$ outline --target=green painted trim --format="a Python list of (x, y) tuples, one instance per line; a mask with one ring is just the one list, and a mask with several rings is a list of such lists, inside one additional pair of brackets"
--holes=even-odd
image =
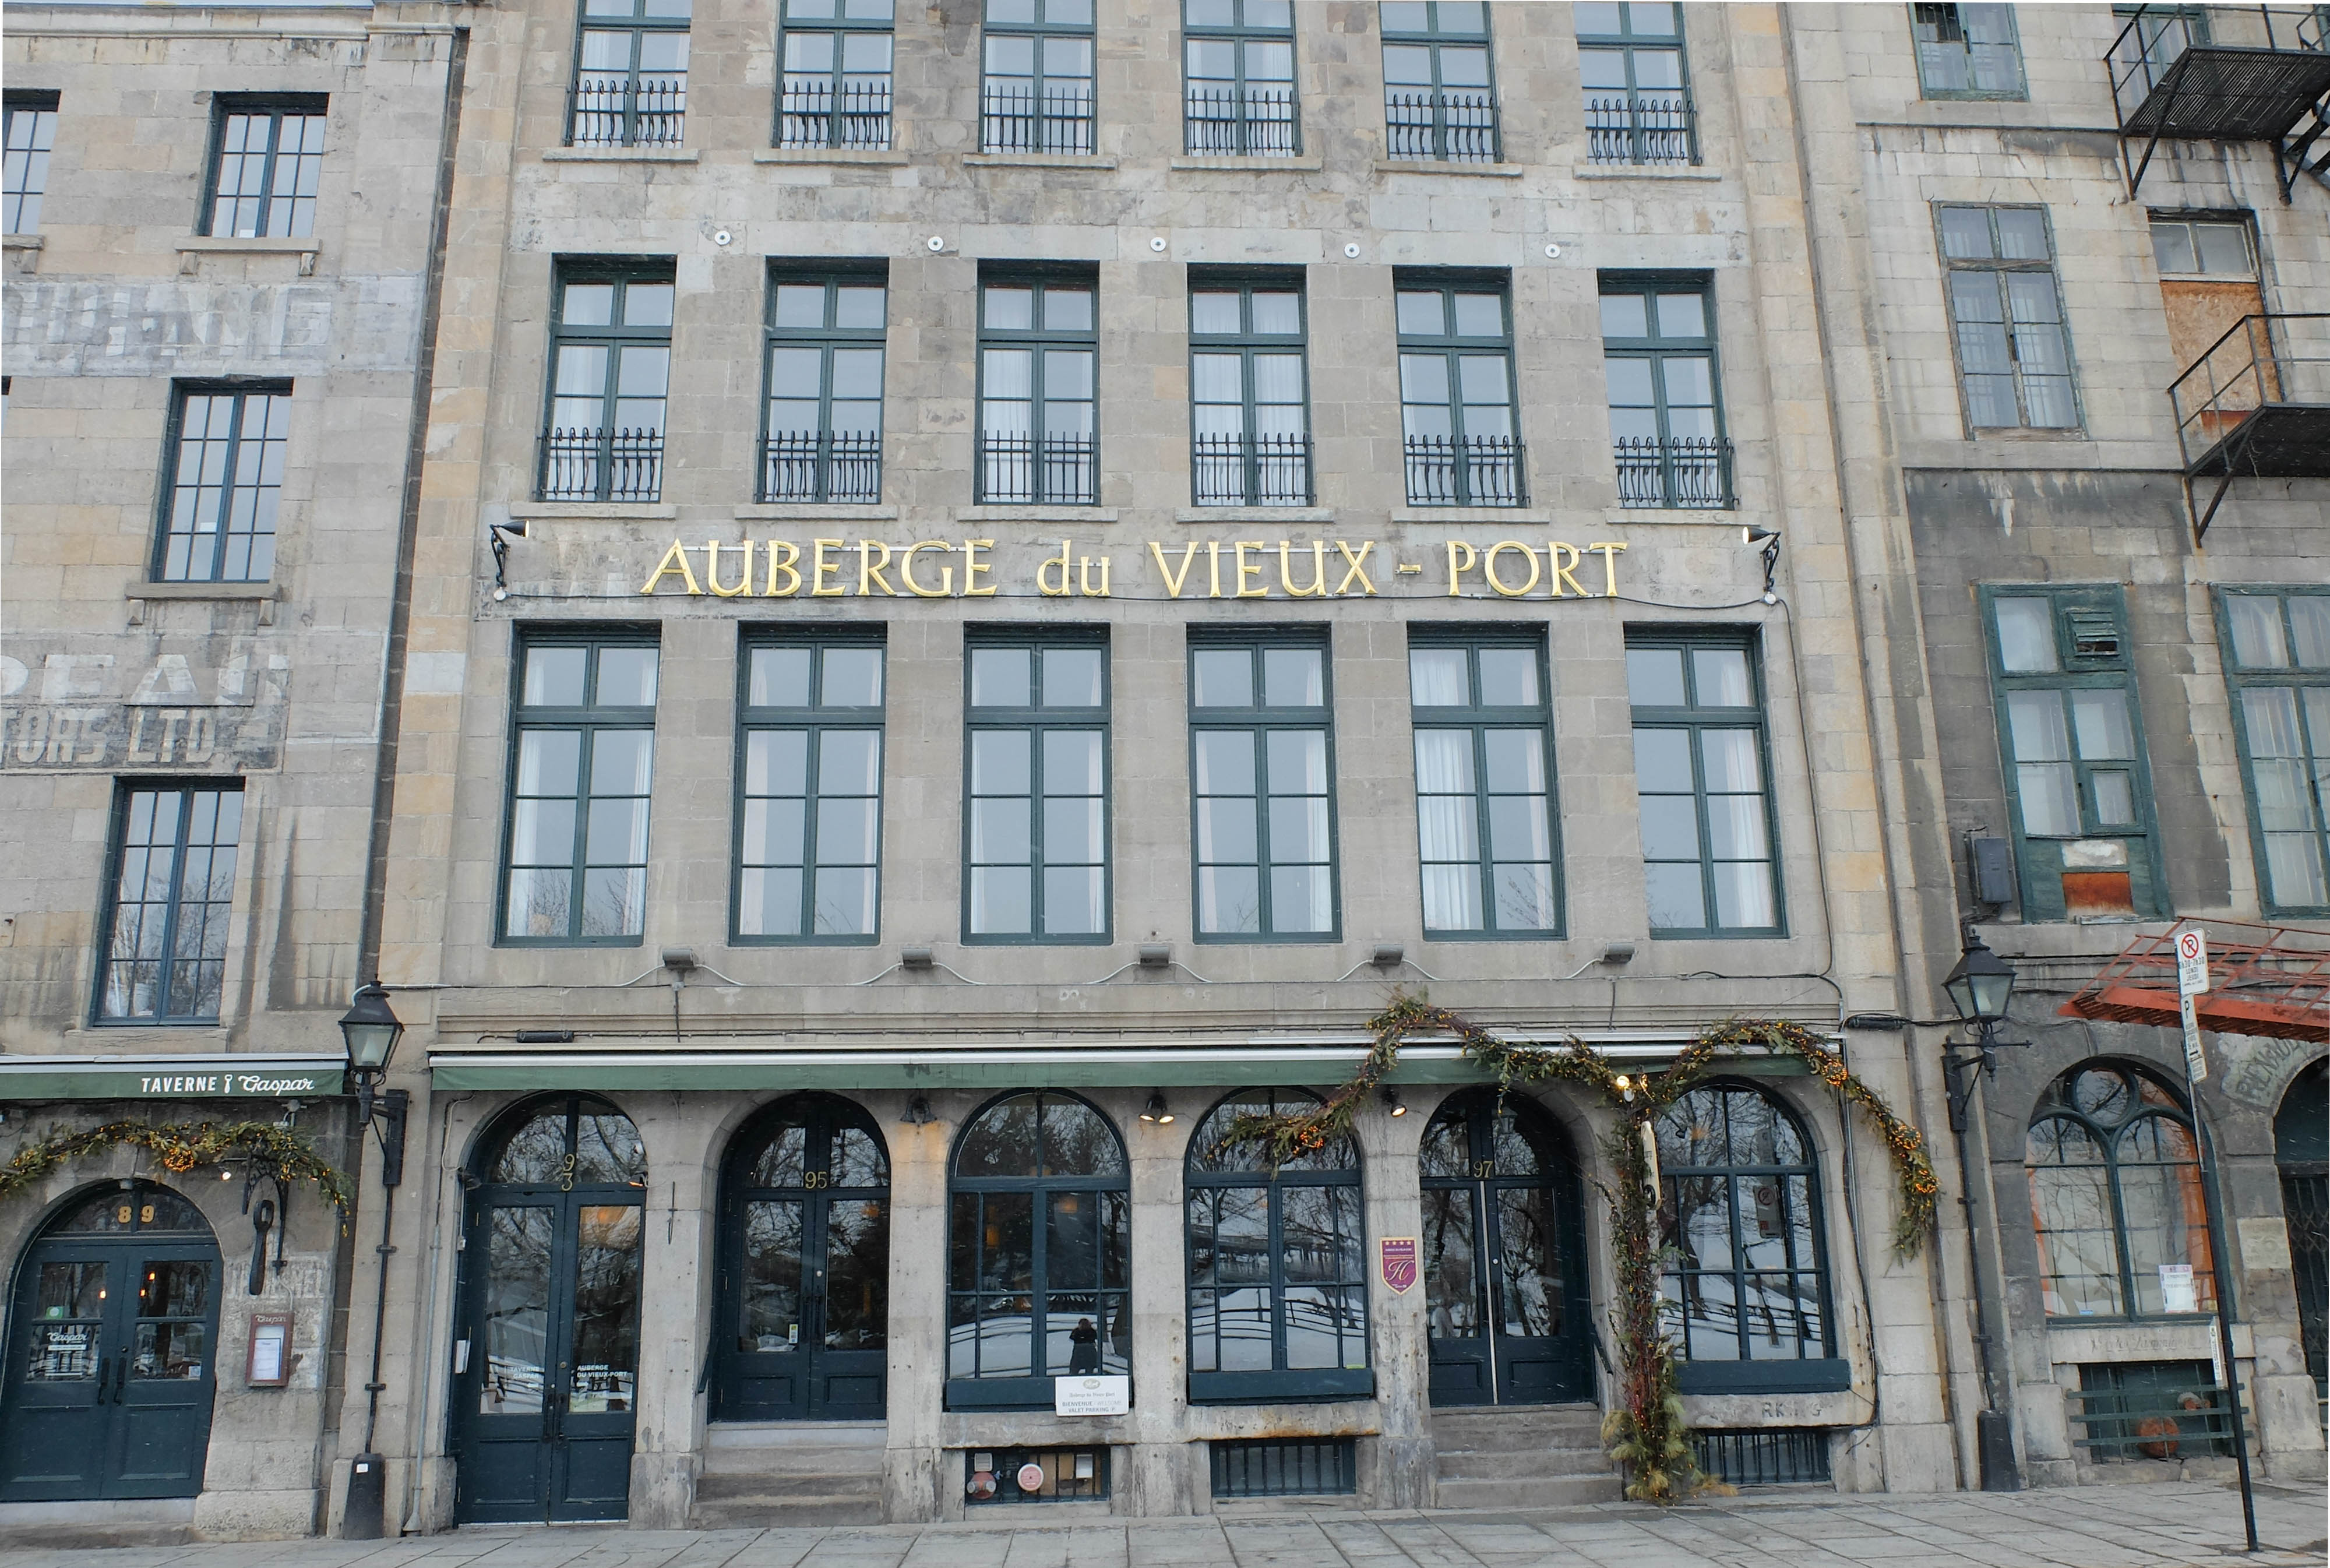
[[(2330, 596), (2330, 589), (2302, 585), (2219, 585), (2212, 592), (2221, 669), (2228, 692), (2249, 819), (2249, 832), (2260, 911), (2276, 917), (2317, 917), (2330, 914), (2330, 905), (2287, 904), (2274, 898), (2265, 826), (2258, 793), (2244, 692), (2250, 689), (2279, 689), (2293, 691), (2301, 741), (2310, 755), (2330, 755), (2330, 736), (2315, 736), (2309, 728), (2302, 693), (2306, 688), (2330, 683), (2330, 672), (2301, 666), (2296, 660), (2295, 630), (2287, 603), (2292, 598)], [(2291, 661), (2285, 669), (2244, 669), (2235, 654), (2230, 601), (2242, 596), (2274, 600), (2278, 607), (2285, 648), (2292, 652)], [(2316, 836), (2330, 855), (2330, 791), (2316, 784)], [(2314, 767), (2307, 768), (2309, 781), (2320, 776)]]
[(28, 1059), (0, 1062), (0, 1103), (60, 1100), (169, 1100), (338, 1097), (345, 1093), (346, 1061), (338, 1057), (126, 1057), (103, 1064), (86, 1058)]

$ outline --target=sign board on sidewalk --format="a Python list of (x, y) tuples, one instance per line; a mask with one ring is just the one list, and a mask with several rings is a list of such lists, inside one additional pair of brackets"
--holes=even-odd
[(1122, 1415), (1129, 1412), (1130, 1377), (1125, 1375), (1067, 1375), (1056, 1377), (1056, 1415), (1088, 1417)]
[(2210, 977), (2205, 935), (2201, 928), (2189, 928), (2178, 933), (2176, 943), (2179, 994), (2183, 996), (2192, 996), (2210, 991)]

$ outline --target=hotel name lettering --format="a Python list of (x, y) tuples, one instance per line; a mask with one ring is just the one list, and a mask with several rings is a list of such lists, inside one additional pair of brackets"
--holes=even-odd
[(1173, 599), (1370, 598), (1421, 577), (1427, 592), (1453, 596), (1556, 599), (1617, 596), (1624, 543), (1503, 539), (1482, 545), (1454, 539), (1388, 552), (1377, 541), (1338, 538), (1149, 542), (1138, 553), (1103, 554), (1067, 538), (1037, 565), (1029, 581), (999, 575), (995, 538), (892, 540), (829, 537), (806, 540), (672, 541), (638, 591), (644, 595), (776, 599), (839, 597), (937, 598), (1132, 596)]

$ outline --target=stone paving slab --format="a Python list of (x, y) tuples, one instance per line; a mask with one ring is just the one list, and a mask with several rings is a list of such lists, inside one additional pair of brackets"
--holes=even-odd
[(1366, 1512), (1345, 1507), (1243, 1517), (1047, 1524), (1028, 1516), (952, 1525), (689, 1532), (631, 1531), (616, 1526), (489, 1527), (377, 1543), (306, 1541), (90, 1549), (10, 1548), (0, 1535), (0, 1568), (2325, 1568), (2325, 1496), (2274, 1487), (2258, 1494), (2262, 1553), (2243, 1554), (2238, 1495), (2216, 1484), (2152, 1483), (2009, 1494), (1844, 1496), (1812, 1491), (1753, 1495), (1660, 1510), (1624, 1503), (1549, 1510)]

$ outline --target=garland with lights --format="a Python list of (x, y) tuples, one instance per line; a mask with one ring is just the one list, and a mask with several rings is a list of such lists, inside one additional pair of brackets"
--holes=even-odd
[(118, 1121), (80, 1131), (57, 1131), (20, 1149), (0, 1170), (0, 1199), (6, 1199), (40, 1183), (64, 1163), (119, 1145), (152, 1151), (165, 1170), (180, 1175), (199, 1166), (246, 1161), (252, 1174), (286, 1183), (312, 1182), (324, 1200), (345, 1213), (352, 1193), (348, 1177), (319, 1155), (298, 1132), (271, 1123), (248, 1122), (151, 1125)]
[(1501, 1093), (1519, 1084), (1560, 1079), (1593, 1087), (1620, 1115), (1603, 1147), (1616, 1179), (1602, 1190), (1610, 1205), (1615, 1264), (1614, 1322), (1618, 1364), (1616, 1401), (1601, 1430), (1606, 1450), (1628, 1473), (1626, 1496), (1662, 1504), (1723, 1486), (1700, 1468), (1677, 1384), (1672, 1346), (1659, 1321), (1659, 1287), (1671, 1249), (1661, 1241), (1655, 1119), (1701, 1080), (1718, 1058), (1754, 1047), (1801, 1058), (1814, 1075), (1860, 1109), (1879, 1127), (1895, 1168), (1899, 1202), (1892, 1240), (1897, 1257), (1914, 1257), (1934, 1227), (1938, 1183), (1920, 1133), (1896, 1114), (1811, 1031), (1786, 1021), (1732, 1020), (1705, 1031), (1662, 1071), (1630, 1077), (1575, 1036), (1562, 1050), (1513, 1044), (1424, 997), (1399, 992), (1368, 1024), (1374, 1044), (1354, 1077), (1313, 1108), (1302, 1112), (1236, 1117), (1222, 1138), (1222, 1146), (1257, 1142), (1277, 1164), (1347, 1134), (1359, 1108), (1395, 1066), (1401, 1044), (1418, 1032), (1444, 1032), (1458, 1039), (1463, 1057), (1494, 1075)]

